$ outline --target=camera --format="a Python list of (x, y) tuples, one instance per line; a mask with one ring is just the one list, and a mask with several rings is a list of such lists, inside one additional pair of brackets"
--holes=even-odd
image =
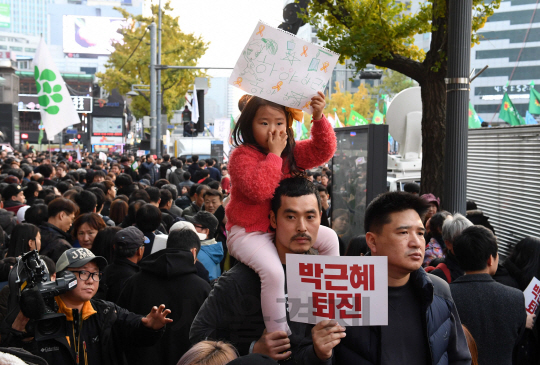
[(73, 289), (77, 284), (77, 277), (71, 271), (64, 271), (62, 276), (57, 277), (56, 281), (51, 281), (46, 265), (39, 257), (38, 250), (33, 250), (17, 258), (17, 262), (10, 272), (8, 284), (10, 289), (10, 296), (8, 304), (8, 314), (5, 321), (11, 326), (20, 311), (30, 320), (26, 326), (26, 330), (29, 337), (33, 337), (37, 341), (66, 336), (66, 315), (57, 312), (58, 307), (54, 297)]

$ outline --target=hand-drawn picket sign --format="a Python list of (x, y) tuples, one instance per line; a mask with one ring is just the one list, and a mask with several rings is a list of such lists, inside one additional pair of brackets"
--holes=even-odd
[(238, 60), (228, 83), (237, 87), (248, 93), (285, 106), (303, 110), (311, 114), (310, 99), (320, 91), (324, 91), (332, 74), (334, 68), (339, 58), (339, 55), (322, 47), (305, 41), (288, 32), (274, 28), (259, 21), (248, 42)]

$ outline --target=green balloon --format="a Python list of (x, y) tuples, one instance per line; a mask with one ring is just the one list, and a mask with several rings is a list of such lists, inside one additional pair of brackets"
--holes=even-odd
[(41, 90), (41, 86), (39, 82), (36, 82), (36, 87), (38, 95), (39, 94)]
[(53, 94), (51, 97), (54, 102), (59, 103), (63, 100), (63, 98), (61, 94)]
[(36, 81), (39, 79), (39, 70), (37, 66), (35, 66), (34, 71), (34, 77)]
[(48, 82), (44, 82), (43, 87), (43, 91), (46, 93), (51, 93), (52, 91), (52, 89), (49, 83)]
[(55, 92), (57, 92), (61, 91), (61, 87), (62, 89), (61, 85), (56, 85), (53, 87), (53, 91)]

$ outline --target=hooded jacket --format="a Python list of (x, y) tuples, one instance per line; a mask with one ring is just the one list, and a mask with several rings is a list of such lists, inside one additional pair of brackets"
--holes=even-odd
[(25, 206), (26, 205), (18, 201), (9, 200), (7, 201), (6, 201), (4, 205), (4, 209), (11, 212), (16, 215), (19, 209)]
[(6, 234), (10, 235), (13, 229), (17, 223), (16, 218), (13, 213), (8, 211), (4, 209), (0, 209), (0, 225)]
[(201, 248), (197, 256), (197, 258), (204, 266), (208, 271), (209, 275), (210, 282), (216, 279), (221, 275), (220, 263), (224, 256), (224, 252), (222, 243), (218, 242), (214, 239), (210, 239), (201, 241)]
[[(471, 357), (458, 314), (452, 298), (448, 284), (441, 279), (427, 273), (421, 268), (411, 273), (410, 280), (419, 296), (421, 301), (423, 317), (423, 325), (430, 352), (431, 365), (471, 365)], [(370, 327), (347, 327), (347, 335), (335, 349), (336, 364), (351, 364), (372, 365), (381, 364), (381, 352), (392, 350), (381, 348), (381, 327), (377, 326)]]
[(178, 187), (178, 184), (184, 181), (183, 173), (185, 172), (184, 170), (177, 168), (176, 167), (173, 171), (171, 168), (171, 171), (168, 176), (167, 180), (172, 184)]
[(139, 264), (141, 271), (130, 278), (127, 282), (118, 300), (119, 305), (138, 314), (148, 313), (149, 309), (158, 304), (165, 304), (171, 311), (169, 318), (173, 319), (173, 323), (167, 326), (163, 337), (159, 343), (148, 348), (130, 347), (126, 353), (129, 364), (145, 364), (176, 365), (181, 356), (191, 347), (189, 340), (189, 332), (192, 321), (211, 290), (210, 285), (198, 276), (192, 252), (177, 249), (163, 249), (142, 260)]
[(47, 222), (45, 222), (39, 227), (41, 236), (41, 247), (40, 254), (45, 255), (49, 257), (55, 262), (57, 262), (63, 252), (71, 248), (72, 248), (71, 241), (71, 237), (68, 233), (64, 232), (57, 227)]

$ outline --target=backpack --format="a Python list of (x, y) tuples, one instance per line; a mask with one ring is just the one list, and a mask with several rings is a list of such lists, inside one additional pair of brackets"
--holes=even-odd
[(430, 272), (436, 269), (440, 269), (445, 275), (447, 279), (447, 282), (450, 284), (452, 280), (451, 278), (451, 274), (448, 268), (445, 263), (441, 263), (434, 267), (430, 266), (423, 269), (427, 272)]

